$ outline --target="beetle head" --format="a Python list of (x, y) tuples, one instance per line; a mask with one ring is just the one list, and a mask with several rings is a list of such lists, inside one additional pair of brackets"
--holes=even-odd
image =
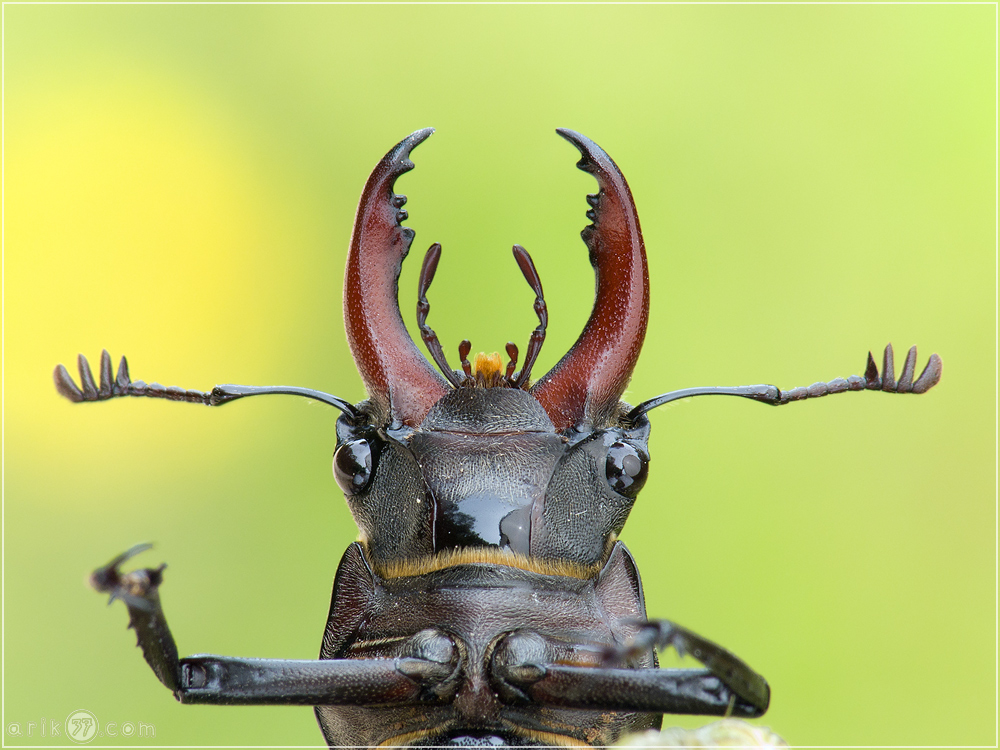
[(449, 369), (435, 334), (425, 324), (429, 307), (425, 296), (440, 257), (440, 245), (433, 245), (426, 256), (420, 282), (418, 324), (441, 373), (421, 354), (405, 328), (398, 306), (397, 289), (400, 268), (415, 233), (400, 223), (406, 219), (405, 197), (394, 192), (395, 179), (413, 167), (408, 154), (434, 131), (425, 128), (405, 138), (380, 161), (366, 183), (358, 209), (346, 269), (344, 299), (346, 335), (369, 396), (356, 417), (346, 413), (340, 420), (333, 468), (376, 564), (483, 548), (533, 559), (547, 559), (585, 567), (599, 564), (624, 521), (646, 474), (648, 421), (627, 422), (620, 398), (632, 374), (646, 331), (649, 298), (647, 266), (638, 218), (627, 182), (609, 156), (591, 140), (570, 130), (556, 131), (580, 150), (579, 168), (595, 176), (599, 192), (588, 196), (590, 224), (582, 232), (597, 279), (594, 309), (576, 344), (546, 375), (530, 385), (529, 372), (542, 342), (547, 318), (540, 280), (526, 251), (515, 245), (514, 256), (535, 293), (540, 324), (529, 342), (524, 368), (515, 374), (517, 349), (509, 343), (506, 372), (498, 355), (478, 357), (474, 374), (467, 358), (471, 345), (461, 342), (462, 372)]

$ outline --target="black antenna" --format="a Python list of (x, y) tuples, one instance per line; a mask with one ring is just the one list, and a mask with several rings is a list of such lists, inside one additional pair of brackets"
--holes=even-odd
[(113, 380), (111, 358), (107, 350), (102, 350), (99, 387), (95, 382), (88, 361), (82, 354), (78, 355), (78, 364), (81, 386), (77, 386), (62, 363), (55, 368), (53, 375), (56, 388), (61, 395), (74, 402), (91, 402), (126, 396), (158, 398), (217, 406), (245, 397), (269, 394), (296, 395), (317, 400), (337, 408), (351, 419), (356, 420), (360, 415), (355, 407), (339, 397), (311, 389), (289, 386), (249, 386), (228, 384), (215, 386), (210, 392), (183, 389), (175, 386), (165, 387), (157, 383), (146, 384), (142, 381), (131, 381), (126, 358), (122, 356), (116, 375)]
[(728, 387), (698, 387), (669, 392), (641, 403), (632, 409), (625, 417), (626, 423), (633, 423), (642, 415), (655, 408), (675, 400), (702, 395), (726, 395), (743, 397), (771, 405), (778, 406), (793, 402), (849, 391), (874, 390), (899, 393), (924, 393), (939, 382), (942, 372), (942, 361), (936, 353), (932, 354), (922, 373), (917, 380), (913, 381), (917, 352), (916, 346), (910, 347), (898, 383), (894, 377), (894, 360), (891, 342), (886, 347), (883, 358), (883, 373), (881, 377), (870, 351), (864, 376), (853, 375), (847, 378), (837, 378), (828, 382), (818, 382), (806, 387), (799, 387), (783, 391), (772, 385), (759, 385)]

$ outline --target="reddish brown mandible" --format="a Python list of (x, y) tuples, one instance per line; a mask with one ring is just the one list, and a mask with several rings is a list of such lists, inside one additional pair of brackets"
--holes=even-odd
[(406, 330), (398, 305), (398, 280), (402, 262), (409, 250), (414, 234), (412, 229), (400, 225), (408, 216), (402, 208), (407, 198), (393, 192), (395, 180), (414, 166), (408, 158), (411, 150), (435, 132), (430, 127), (415, 132), (398, 143), (378, 164), (368, 178), (359, 203), (345, 273), (344, 314), (347, 339), (372, 404), (394, 423), (417, 426), (433, 404), (450, 390), (450, 386), (419, 351)]
[(593, 141), (571, 130), (559, 129), (558, 133), (576, 146), (583, 156), (576, 166), (596, 177), (600, 191), (587, 199), (594, 208), (586, 213), (593, 223), (584, 229), (581, 234), (590, 251), (590, 260), (596, 272), (596, 297), (592, 313), (581, 335), (567, 354), (531, 388), (531, 392), (545, 409), (557, 430), (565, 430), (582, 423), (601, 426), (611, 421), (637, 361), (648, 323), (649, 285), (647, 264), (638, 216), (626, 180), (611, 158)]

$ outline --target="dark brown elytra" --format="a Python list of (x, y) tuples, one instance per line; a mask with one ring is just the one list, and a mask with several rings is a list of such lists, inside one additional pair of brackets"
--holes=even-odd
[[(380, 161), (365, 184), (355, 222), (345, 274), (344, 308), (347, 339), (370, 398), (354, 406), (330, 394), (299, 387), (221, 385), (204, 392), (132, 381), (124, 357), (115, 373), (105, 350), (97, 383), (84, 356), (79, 357), (80, 386), (60, 364), (53, 373), (58, 392), (75, 403), (140, 395), (216, 406), (247, 396), (282, 393), (317, 399), (340, 409), (332, 470), (361, 532), (340, 561), (320, 653), (315, 662), (204, 656), (180, 658), (159, 602), (164, 567), (122, 573), (119, 566), (149, 545), (138, 545), (92, 573), (93, 587), (123, 601), (147, 663), (181, 703), (312, 705), (330, 746), (429, 745), (514, 746), (609, 744), (628, 732), (660, 726), (664, 713), (760, 717), (770, 704), (770, 689), (762, 677), (727, 650), (671, 622), (647, 619), (638, 569), (618, 536), (647, 476), (649, 411), (672, 400), (699, 395), (733, 395), (776, 405), (852, 390), (924, 393), (940, 380), (941, 360), (935, 353), (915, 380), (916, 348), (910, 349), (899, 380), (895, 380), (892, 346), (886, 347), (881, 375), (870, 353), (865, 374), (783, 391), (771, 385), (691, 388), (670, 392), (632, 406), (619, 401), (638, 359), (648, 322), (649, 277), (639, 222), (627, 182), (609, 156), (594, 142), (570, 130), (556, 131), (580, 151), (579, 167), (597, 179), (598, 193), (587, 196), (589, 225), (582, 232), (597, 279), (594, 309), (577, 342), (547, 374), (530, 382), (549, 321), (541, 281), (528, 252), (515, 244), (514, 259), (534, 292), (538, 325), (529, 337), (520, 371), (517, 346), (507, 344), (507, 357), (480, 355), (472, 365), (468, 340), (459, 345), (459, 370), (452, 369), (428, 320), (428, 294), (442, 250), (434, 243), (424, 258), (418, 289), (417, 322), (434, 364), (422, 355), (406, 331), (397, 301), (397, 278), (415, 233), (403, 225), (405, 197), (394, 192), (396, 178), (414, 167), (408, 155), (434, 131), (425, 128), (403, 139)], [(655, 650), (671, 646), (703, 663), (702, 669), (658, 669)]]

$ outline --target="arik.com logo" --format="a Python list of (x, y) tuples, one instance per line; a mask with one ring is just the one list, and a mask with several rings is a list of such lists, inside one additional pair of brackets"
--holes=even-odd
[(87, 710), (80, 709), (70, 713), (65, 722), (65, 728), (66, 736), (72, 740), (79, 743), (85, 743), (90, 741), (97, 736), (99, 729), (99, 723), (95, 715)]
[(100, 722), (94, 713), (85, 709), (78, 709), (71, 712), (63, 722), (42, 718), (36, 721), (8, 721), (3, 728), (6, 739), (15, 740), (14, 745), (18, 745), (17, 740), (40, 741), (44, 744), (65, 744), (65, 738), (74, 743), (85, 744), (97, 738), (104, 740), (111, 738), (136, 741), (149, 741), (155, 739), (155, 726), (149, 723), (138, 721), (110, 721)]

